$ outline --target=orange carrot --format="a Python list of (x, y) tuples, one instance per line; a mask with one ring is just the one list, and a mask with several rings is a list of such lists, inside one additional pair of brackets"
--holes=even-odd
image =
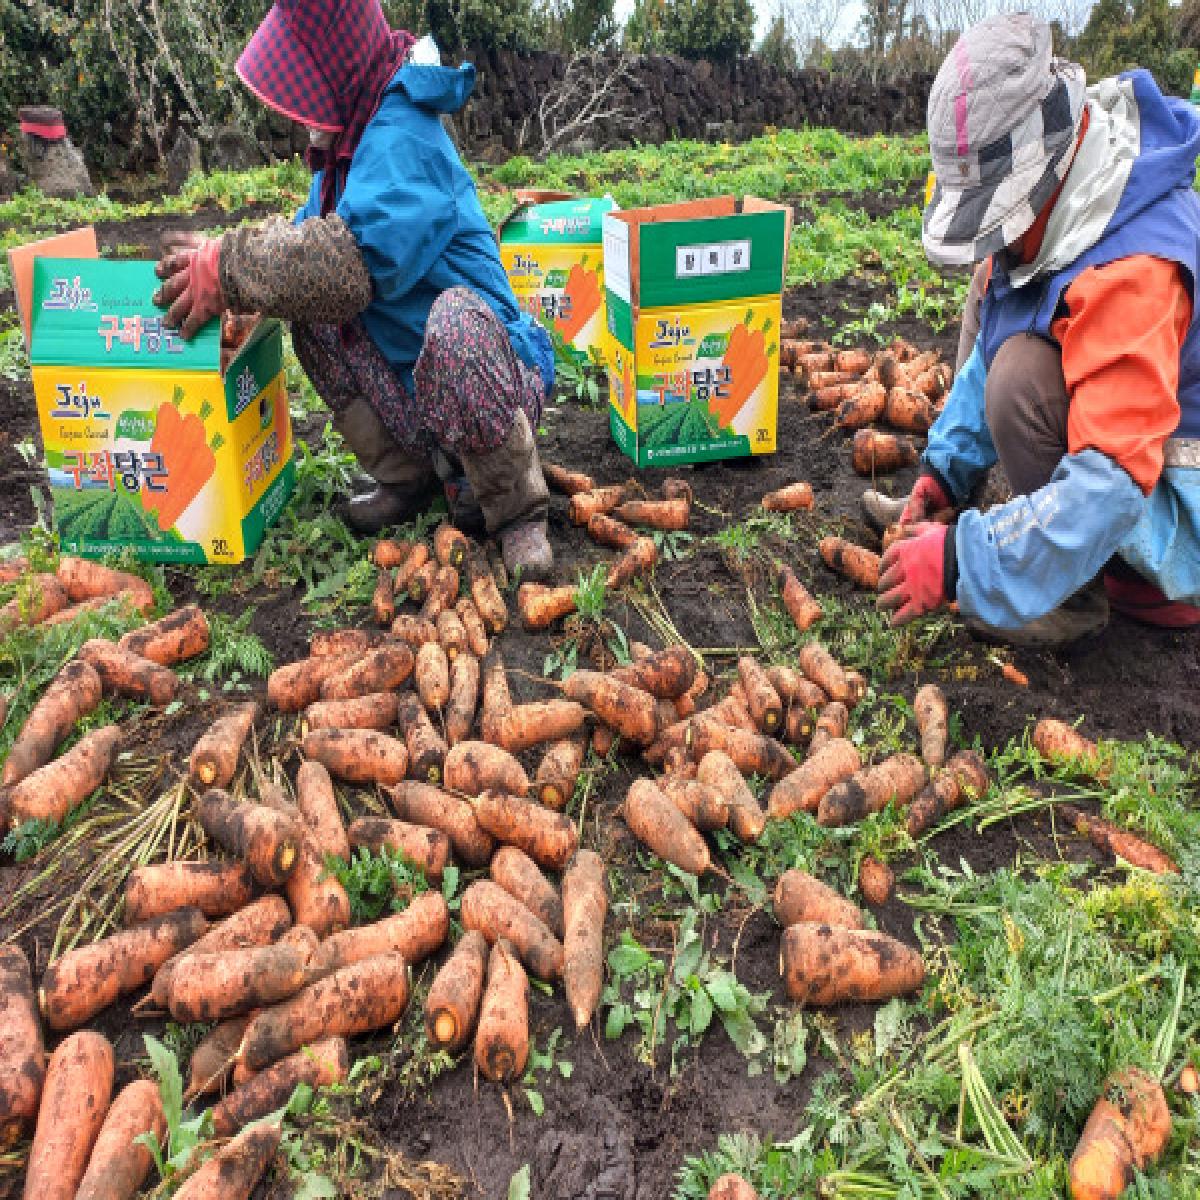
[(916, 839), (930, 829), (945, 815), (986, 792), (989, 782), (987, 770), (982, 758), (973, 751), (959, 751), (912, 802), (907, 816), (906, 827), (910, 837)]
[(720, 751), (711, 751), (702, 758), (698, 766), (697, 780), (715, 789), (729, 804), (729, 828), (739, 840), (749, 843), (757, 842), (765, 830), (767, 815), (754, 796), (737, 766), (728, 755)]
[(384, 629), (390, 626), (396, 614), (396, 605), (394, 581), (394, 572), (390, 569), (380, 568), (377, 573), (377, 581), (372, 597), (371, 605), (372, 613), (377, 624)]
[(437, 641), (438, 636), (435, 622), (412, 614), (402, 613), (395, 617), (391, 625), (391, 635), (415, 650), (426, 644)]
[(631, 527), (603, 513), (594, 513), (589, 519), (586, 526), (588, 535), (595, 541), (604, 546), (615, 549), (628, 550), (637, 542), (639, 536)]
[(427, 619), (434, 620), (444, 609), (452, 607), (458, 598), (460, 583), (459, 572), (452, 566), (440, 566), (436, 572), (423, 603), (421, 615)]
[(209, 648), (210, 633), (207, 619), (199, 607), (193, 604), (179, 609), (156, 621), (124, 635), (117, 644), (120, 649), (128, 651), (168, 668), (201, 654)]
[(4, 767), (3, 780), (4, 787), (11, 787), (39, 768), (50, 762), (57, 747), (68, 735), (80, 719), (95, 710), (102, 697), (102, 684), (99, 676), (90, 664), (76, 658), (63, 667), (34, 706), (11, 747)]
[(482, 867), (488, 865), (495, 848), (494, 839), (480, 827), (475, 809), (470, 803), (437, 788), (417, 781), (404, 781), (389, 791), (391, 805), (397, 817), (410, 823), (439, 830), (447, 836), (457, 857), (468, 867)]
[(201, 786), (227, 787), (233, 779), (242, 747), (248, 737), (258, 712), (258, 703), (251, 701), (236, 706), (216, 721), (196, 743), (189, 758), (189, 770), (192, 779)]
[(727, 827), (730, 816), (730, 805), (724, 796), (708, 783), (702, 782), (697, 778), (669, 774), (658, 780), (659, 789), (680, 811), (697, 830), (705, 832)]
[(341, 671), (325, 679), (321, 688), (321, 698), (327, 700), (349, 700), (376, 693), (398, 689), (413, 672), (414, 660), (412, 651), (405, 642), (399, 641), (377, 647)]
[[(422, 603), (432, 591), (439, 567), (435, 559), (429, 559), (420, 566), (410, 577), (407, 584), (407, 598), (416, 603)], [(432, 615), (422, 614), (432, 620)]]
[(320, 762), (336, 777), (359, 783), (377, 783), (383, 786), (395, 784), (407, 775), (408, 755), (403, 742), (374, 730), (350, 729), (318, 729), (308, 731), (303, 738), (302, 746), (305, 757)]
[(468, 930), (460, 939), (452, 954), (436, 975), (430, 987), (424, 1006), (426, 1032), (431, 1045), (455, 1056), (462, 1051), (473, 1034), (478, 1018), (482, 998), (489, 951), (487, 940), (477, 930)]
[(190, 1103), (195, 1097), (215, 1091), (223, 1091), (232, 1073), (235, 1057), (245, 1030), (256, 1013), (250, 1012), (229, 1019), (215, 1026), (197, 1045), (193, 1051), (189, 1065), (190, 1078), (188, 1088), (184, 1095), (185, 1102)]
[(920, 760), (909, 754), (896, 754), (876, 765), (858, 771), (850, 778), (838, 783), (821, 798), (817, 812), (817, 822), (824, 826), (842, 826), (856, 823), (872, 813), (880, 812), (891, 801), (898, 807), (907, 806), (926, 783), (926, 769)]
[(430, 711), (440, 711), (448, 701), (450, 692), (449, 675), (449, 663), (445, 651), (439, 643), (435, 641), (424, 644), (417, 653), (415, 678), (417, 690), (422, 703)]
[(1045, 718), (1037, 723), (1032, 738), (1033, 746), (1047, 763), (1072, 766), (1103, 779), (1108, 773), (1108, 766), (1095, 743), (1078, 733), (1075, 729), (1061, 721)]
[(518, 588), (518, 610), (525, 628), (532, 631), (546, 628), (554, 621), (576, 611), (576, 589), (570, 585), (551, 588), (534, 582), (525, 582)]
[(842, 575), (858, 586), (867, 590), (874, 591), (878, 589), (880, 556), (862, 547), (849, 542), (842, 538), (830, 536), (822, 539), (818, 545), (822, 559), (830, 569)]
[(104, 692), (108, 694), (118, 694), (145, 701), (156, 706), (164, 706), (174, 698), (180, 681), (173, 671), (129, 651), (120, 649), (113, 643), (103, 639), (91, 639), (83, 644), (77, 656), (92, 665), (101, 679)]
[(338, 653), (324, 653), (276, 668), (268, 678), (267, 693), (269, 702), (280, 712), (298, 712), (318, 700), (325, 680), (338, 674), (362, 656), (363, 650)]
[(411, 592), (411, 585), (418, 574), (432, 561), (429, 548), (425, 543), (416, 543), (397, 566), (393, 581), (393, 595), (408, 594), (413, 600), (417, 599)]
[(477, 741), (463, 741), (452, 747), (447, 755), (444, 766), (444, 784), (447, 790), (475, 797), (487, 790), (494, 790), (516, 796), (526, 796), (529, 791), (529, 780), (521, 764), (508, 752), (496, 746)]
[(498, 745), (511, 753), (516, 753), (542, 744), (571, 736), (582, 728), (586, 715), (583, 706), (573, 700), (551, 700), (514, 706), (501, 722), (497, 738)]
[(360, 656), (386, 640), (386, 635), (379, 631), (355, 628), (315, 631), (310, 640), (310, 657), (315, 658), (344, 658), (351, 655)]
[(706, 754), (715, 750), (722, 751), (729, 756), (743, 775), (762, 775), (777, 781), (795, 770), (796, 762), (778, 742), (761, 734), (724, 725), (702, 713), (691, 722), (689, 733), (693, 757), (700, 759)]
[(590, 1021), (598, 1006), (603, 985), (604, 969), (603, 936), (608, 900), (603, 860), (592, 851), (580, 850), (563, 877), (562, 894), (565, 930), (564, 947), (564, 982), (567, 1001), (575, 1020), (577, 1030), (582, 1030)]
[(678, 531), (686, 529), (690, 518), (690, 505), (686, 498), (680, 497), (672, 500), (629, 500), (618, 505), (612, 512), (614, 518), (627, 524), (644, 526), (667, 531)]
[(800, 582), (791, 568), (781, 564), (778, 571), (778, 580), (784, 605), (798, 630), (805, 631), (823, 615), (820, 605)]
[(347, 1037), (392, 1025), (403, 1013), (409, 1000), (408, 967), (403, 955), (392, 951), (355, 962), (309, 985), (288, 1000), (263, 1011), (247, 1027), (239, 1057), (256, 1072), (319, 1039), (336, 1036)]
[(418, 698), (410, 693), (399, 697), (398, 712), (398, 724), (404, 736), (409, 766), (408, 772), (412, 777), (431, 784), (439, 784), (443, 776), (443, 765), (447, 752), (446, 742), (433, 726), (425, 709)]
[(68, 596), (65, 588), (54, 575), (38, 574), (23, 581), (19, 594), (0, 608), (0, 636), (5, 636), (17, 627), (37, 625), (66, 610), (68, 606)]
[(461, 904), (461, 918), (465, 929), (479, 931), (492, 945), (502, 938), (510, 942), (526, 967), (535, 977), (550, 983), (561, 977), (564, 963), (563, 946), (543, 922), (512, 896), (490, 880), (477, 880), (469, 885), (463, 893)]
[(0, 1148), (8, 1148), (23, 1137), (35, 1124), (45, 1073), (43, 1036), (37, 1012), (28, 960), (18, 945), (0, 945), (0, 996), (5, 997), (0, 1007)]
[(780, 876), (773, 897), (773, 909), (777, 922), (785, 928), (801, 922), (815, 923), (844, 928), (859, 929), (866, 927), (865, 917), (855, 905), (836, 891), (809, 874), (797, 869), (789, 869)]
[(372, 562), (382, 570), (393, 570), (398, 567), (406, 560), (412, 549), (412, 543), (388, 538), (377, 541), (372, 552)]
[(699, 876), (711, 869), (711, 856), (702, 836), (675, 805), (649, 779), (636, 779), (628, 790), (623, 810), (624, 818), (635, 838), (654, 853), (687, 873)]
[(447, 742), (451, 745), (467, 739), (471, 732), (479, 699), (480, 681), (480, 660), (470, 653), (463, 653), (455, 658), (450, 668), (450, 696), (444, 716)]
[(503, 719), (513, 707), (503, 660), (498, 652), (492, 651), (483, 664), (482, 703), (480, 718), (480, 730), (484, 741), (496, 744)]
[(386, 730), (395, 724), (398, 711), (398, 695), (392, 691), (368, 694), (348, 700), (322, 700), (309, 705), (304, 711), (304, 729), (365, 729)]
[(288, 998), (300, 990), (307, 981), (307, 970), (312, 957), (312, 948), (280, 941), (273, 945), (190, 955), (187, 969), (173, 972), (167, 998), (169, 1012), (177, 1021), (215, 1023)]
[(146, 985), (161, 965), (205, 933), (208, 922), (197, 908), (180, 909), (135, 928), (121, 931), (99, 941), (67, 951), (46, 970), (39, 993), (39, 1003), (44, 1019), (52, 1030), (76, 1029), (121, 996)]
[(467, 649), (467, 636), (465, 627), (453, 608), (447, 608), (438, 614), (435, 623), (438, 639), (451, 664), (458, 655)]
[(156, 1145), (161, 1145), (166, 1135), (167, 1126), (158, 1084), (152, 1080), (140, 1079), (129, 1083), (116, 1097), (108, 1111), (96, 1140), (85, 1174), (76, 1195), (76, 1200), (132, 1200), (140, 1191), (154, 1164), (150, 1151), (140, 1139), (148, 1134)]
[(492, 572), (485, 559), (478, 555), (473, 555), (468, 558), (468, 574), (471, 596), (478, 611), (489, 631), (494, 635), (498, 634), (506, 627), (508, 619), (507, 608)]
[(847, 706), (839, 701), (832, 701), (822, 708), (815, 724), (812, 737), (809, 744), (808, 757), (812, 757), (818, 751), (829, 741), (845, 738), (849, 721), (849, 712)]
[(768, 511), (781, 512), (789, 512), (801, 510), (811, 510), (814, 503), (812, 485), (806, 482), (797, 482), (766, 494), (761, 501), (762, 507)]
[(319, 854), (348, 860), (350, 856), (349, 844), (333, 784), (327, 769), (319, 762), (303, 762), (299, 768), (296, 777), (296, 804), (306, 827), (312, 834)]
[(944, 694), (935, 684), (927, 684), (917, 691), (914, 701), (914, 711), (921, 744), (921, 754), (926, 765), (931, 768), (941, 767), (945, 763), (948, 738), (948, 707)]
[(1128, 1067), (1117, 1072), (1108, 1080), (1087, 1121), (1068, 1167), (1071, 1200), (1118, 1200), (1133, 1180), (1135, 1170), (1142, 1171), (1161, 1156), (1171, 1137), (1172, 1119), (1161, 1085), (1153, 1076), (1140, 1068)]
[(742, 729), (752, 732), (760, 732), (759, 728), (750, 712), (747, 693), (739, 679), (732, 684), (728, 695), (703, 714), (705, 719), (716, 719), (736, 729)]
[(335, 875), (326, 868), (325, 855), (318, 843), (314, 831), (300, 820), (300, 846), (297, 862), (286, 883), (285, 890), (289, 906), (297, 925), (311, 929), (317, 938), (326, 938), (331, 934), (346, 928), (352, 922), (349, 896), (345, 888)]
[(861, 429), (880, 419), (884, 413), (888, 398), (888, 391), (879, 382), (865, 382), (848, 395), (845, 395), (837, 407), (835, 423), (841, 429)]
[(568, 737), (556, 741), (548, 748), (538, 767), (535, 778), (535, 787), (538, 798), (546, 807), (559, 811), (563, 810), (572, 797), (583, 762), (584, 752), (584, 739), (577, 737)]
[(823, 708), (827, 702), (827, 695), (801, 672), (794, 668), (775, 665), (767, 668), (766, 674), (772, 685), (786, 706), (813, 709)]
[(578, 492), (571, 495), (568, 507), (569, 518), (574, 525), (586, 525), (592, 516), (597, 513), (611, 513), (627, 498), (630, 492), (628, 483), (610, 486), (594, 488), (584, 492)]
[(852, 453), (852, 467), (855, 472), (866, 477), (893, 472), (908, 467), (915, 466), (919, 460), (919, 454), (911, 439), (863, 428), (858, 430), (853, 440)]
[(8, 795), (9, 808), (14, 825), (31, 819), (60, 823), (105, 782), (120, 746), (121, 732), (118, 726), (109, 725), (88, 733), (73, 747), (60, 757), (31, 772), (12, 788)]
[(1062, 804), (1057, 809), (1077, 831), (1087, 837), (1096, 846), (1113, 854), (1140, 869), (1159, 874), (1179, 874), (1179, 867), (1169, 856), (1143, 839), (1104, 820), (1086, 813), (1073, 806)]
[(475, 1061), (480, 1073), (494, 1082), (505, 1084), (516, 1080), (525, 1069), (529, 1050), (528, 1005), (528, 979), (512, 944), (501, 937), (493, 946), (489, 958), (486, 988), (483, 997), (475, 1040)]
[(789, 999), (810, 1005), (826, 1006), (844, 1002), (877, 1002), (920, 990), (925, 978), (925, 966), (919, 953), (903, 943), (878, 932), (805, 922), (800, 922), (786, 927), (782, 938), (781, 971)]
[(175, 1195), (174, 1200), (248, 1200), (277, 1153), (282, 1134), (282, 1125), (259, 1123), (250, 1126), (229, 1142), (184, 1182)]
[(493, 881), (526, 907), (561, 940), (563, 936), (563, 903), (558, 891), (544, 875), (532, 858), (515, 846), (503, 845), (496, 852), (490, 864), (489, 873)]
[(555, 490), (566, 496), (572, 496), (580, 492), (594, 491), (596, 485), (593, 478), (581, 472), (572, 471), (543, 459), (541, 465), (547, 484)]
[(388, 818), (360, 817), (353, 821), (347, 831), (351, 847), (364, 846), (375, 852), (386, 846), (390, 850), (399, 853), (423, 871), (431, 880), (440, 881), (450, 855), (450, 842), (446, 835), (439, 830)]
[(476, 813), (480, 826), (500, 842), (523, 849), (540, 866), (561, 870), (578, 847), (578, 834), (574, 823), (564, 816), (522, 798), (495, 791), (484, 791), (476, 802)]
[(815, 642), (810, 642), (799, 650), (796, 661), (799, 668), (808, 678), (823, 690), (830, 699), (845, 702), (851, 701), (853, 697), (851, 686), (844, 670), (824, 647)]
[(237, 803), (226, 793), (213, 787), (200, 798), (197, 808), (198, 819), (207, 836), (246, 863), (257, 881), (267, 887), (276, 887), (285, 882), (295, 867), (299, 852), (300, 832), (293, 820), (263, 804)]
[(449, 934), (450, 922), (449, 908), (440, 892), (430, 891), (415, 895), (404, 910), (367, 925), (345, 930), (326, 938), (316, 950), (310, 968), (310, 978), (316, 979), (382, 954), (393, 952), (400, 953), (409, 965), (417, 964), (438, 951), (444, 944)]
[(455, 606), (455, 610), (463, 626), (466, 635), (467, 645), (472, 653), (481, 660), (489, 651), (489, 637), (487, 629), (473, 600), (469, 597), (462, 597)]
[(854, 775), (861, 768), (861, 760), (853, 743), (839, 738), (827, 742), (793, 773), (776, 784), (768, 799), (768, 812), (772, 819), (784, 819), (799, 811), (816, 812), (823, 798), (834, 786)]
[(99, 563), (63, 554), (58, 561), (57, 576), (71, 601), (78, 602), (101, 596), (113, 596), (123, 593), (129, 593), (138, 611), (145, 614), (154, 608), (154, 596), (152, 586), (139, 576), (107, 567)]
[(653, 741), (658, 731), (658, 719), (654, 698), (649, 693), (598, 672), (577, 670), (566, 679), (563, 690), (567, 698), (586, 706), (601, 721), (623, 737), (640, 746), (647, 746)]
[(649, 573), (654, 569), (658, 560), (658, 549), (652, 539), (639, 536), (630, 549), (621, 555), (612, 563), (606, 576), (606, 586), (613, 589), (625, 586), (633, 579)]
[(434, 554), (439, 564), (457, 569), (465, 560), (468, 546), (466, 537), (458, 529), (447, 523), (441, 523), (435, 531), (433, 539)]
[(88, 1031), (75, 1033), (64, 1039), (51, 1056), (46, 1072), (35, 1133), (27, 1161), (24, 1197), (28, 1200), (74, 1200), (110, 1105), (114, 1080), (114, 1055), (112, 1046), (102, 1034)]
[(230, 1136), (253, 1122), (286, 1105), (297, 1087), (303, 1085), (313, 1088), (326, 1087), (345, 1080), (349, 1069), (348, 1051), (344, 1038), (332, 1037), (301, 1049), (266, 1068), (249, 1081), (224, 1097), (212, 1110), (213, 1131), (218, 1136)]
[(746, 695), (748, 709), (755, 724), (762, 732), (770, 735), (777, 733), (781, 729), (783, 717), (782, 701), (761, 665), (752, 656), (741, 656), (738, 661), (739, 676)]
[(618, 669), (610, 673), (611, 677), (647, 692), (659, 699), (675, 699), (688, 694), (696, 686), (699, 676), (695, 659), (690, 651), (681, 646), (672, 646), (657, 652), (651, 652), (627, 666)]
[(1013, 664), (1006, 662), (1001, 665), (1001, 673), (1004, 679), (1017, 686), (1029, 688), (1029, 680), (1027, 676)]
[(707, 1200), (759, 1200), (758, 1193), (746, 1180), (739, 1175), (732, 1173), (726, 1173), (715, 1180), (708, 1194)]
[(872, 855), (865, 855), (860, 863), (858, 884), (860, 891), (868, 903), (877, 907), (886, 904), (891, 897), (895, 886), (895, 874), (889, 866)]
[(210, 861), (206, 862), (169, 862), (137, 867), (128, 874), (124, 889), (125, 908), (124, 920), (127, 925), (139, 924), (180, 908), (196, 907), (207, 917), (226, 916), (249, 904), (253, 897), (254, 881), (246, 865), (236, 861)]
[(929, 398), (918, 393), (894, 387), (887, 395), (886, 402), (881, 417), (888, 425), (905, 432), (924, 434), (929, 430), (936, 418), (936, 412)]

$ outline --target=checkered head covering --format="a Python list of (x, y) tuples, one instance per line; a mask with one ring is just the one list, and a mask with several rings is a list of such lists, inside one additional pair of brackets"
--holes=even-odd
[(378, 0), (276, 0), (236, 63), (237, 75), (263, 103), (309, 128), (336, 135), (329, 149), (310, 151), (309, 160), (315, 171), (326, 167), (321, 212), (330, 211), (363, 131), (376, 112), (386, 87), (416, 40), (408, 31), (391, 31)]
[(1086, 81), (1082, 67), (1053, 56), (1050, 26), (1024, 12), (992, 16), (963, 33), (937, 74), (929, 99), (927, 117), (929, 141), (936, 184), (923, 218), (923, 243), (930, 260), (947, 265), (968, 265), (1014, 243), (1030, 228), (1058, 188), (1070, 167), (1086, 101)]

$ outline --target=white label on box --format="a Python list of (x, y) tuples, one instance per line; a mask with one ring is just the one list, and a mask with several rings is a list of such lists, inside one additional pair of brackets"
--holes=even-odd
[(703, 273), (703, 247), (676, 247), (676, 278), (689, 278), (698, 276)]
[(680, 279), (748, 271), (750, 267), (750, 240), (702, 245), (676, 247), (676, 278)]
[(704, 247), (703, 254), (703, 275), (724, 274), (724, 247), (719, 244)]
[(748, 271), (750, 267), (751, 251), (751, 244), (748, 239), (727, 243), (725, 249), (725, 269), (727, 273)]
[(604, 279), (606, 287), (627, 303), (631, 303), (631, 288), (629, 244), (629, 224), (606, 214), (603, 219), (603, 243)]

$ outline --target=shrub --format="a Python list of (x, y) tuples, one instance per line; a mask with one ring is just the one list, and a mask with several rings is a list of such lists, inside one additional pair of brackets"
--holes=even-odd
[(686, 57), (726, 61), (749, 54), (753, 41), (755, 14), (750, 0), (637, 0), (625, 34), (630, 47), (645, 53), (673, 52)]

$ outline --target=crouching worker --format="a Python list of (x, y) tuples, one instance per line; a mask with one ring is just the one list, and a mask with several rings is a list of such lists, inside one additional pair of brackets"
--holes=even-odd
[(408, 519), (444, 484), (455, 520), (470, 527), (472, 509), (501, 544), (506, 565), (529, 576), (544, 574), (553, 563), (545, 529), (548, 496), (533, 436), (553, 383), (553, 350), (544, 329), (520, 312), (474, 186), (439, 118), (462, 108), (474, 85), (474, 66), (442, 67), (432, 41), (389, 29), (378, 0), (277, 0), (236, 64), (239, 77), (262, 102), (309, 129), (313, 183), (308, 201), (292, 222), (279, 217), (207, 240), (189, 234), (173, 238), (157, 268), (164, 282), (156, 298), (187, 337), (223, 311), (261, 313), (289, 320), (297, 357), (375, 488), (345, 505), (342, 516), (362, 535)]
[[(1028, 646), (1060, 646), (1104, 628), (1111, 606), (1148, 623), (1176, 627), (1200, 624), (1200, 496), (1200, 336), (1194, 316), (1200, 257), (1200, 200), (1192, 190), (1200, 144), (1200, 116), (1188, 103), (1163, 96), (1148, 73), (1139, 70), (1087, 87), (1081, 67), (1052, 57), (1050, 27), (1024, 14), (992, 17), (965, 33), (938, 72), (927, 119), (937, 188), (924, 215), (923, 241), (930, 259), (945, 264), (978, 264), (964, 316), (959, 371), (944, 410), (930, 433), (922, 472), (900, 518), (910, 533), (883, 557), (879, 602), (899, 624), (955, 600), (968, 625), (980, 634)], [(985, 512), (963, 508), (976, 483), (999, 460), (1016, 498)], [(961, 509), (953, 525), (934, 525), (927, 518), (945, 508)]]

